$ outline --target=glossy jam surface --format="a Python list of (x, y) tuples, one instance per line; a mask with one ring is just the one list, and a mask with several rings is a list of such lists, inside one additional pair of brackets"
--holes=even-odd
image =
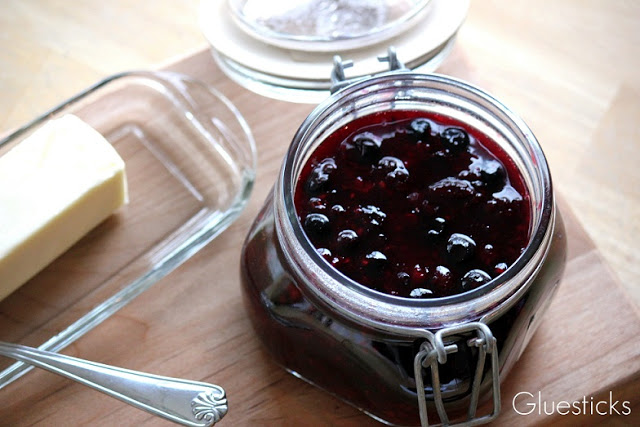
[(356, 119), (332, 134), (315, 149), (301, 171), (295, 191), (296, 211), (304, 230), (319, 253), (334, 267), (358, 283), (383, 293), (412, 298), (428, 298), (455, 295), (478, 287), (505, 271), (520, 255), (528, 243), (530, 231), (530, 201), (522, 175), (505, 152), (486, 136), (450, 118), (416, 111), (389, 110)]

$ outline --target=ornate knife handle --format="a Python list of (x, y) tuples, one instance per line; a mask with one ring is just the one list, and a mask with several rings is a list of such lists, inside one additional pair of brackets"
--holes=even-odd
[(196, 427), (212, 426), (227, 413), (228, 407), (224, 390), (220, 386), (205, 383), (154, 375), (110, 366), (59, 354), (40, 350), (25, 346), (0, 342), (0, 354), (32, 365), (63, 376), (95, 389), (148, 412), (182, 425)]

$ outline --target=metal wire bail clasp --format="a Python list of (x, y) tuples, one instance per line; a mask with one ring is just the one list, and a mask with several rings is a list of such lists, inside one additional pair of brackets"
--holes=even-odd
[[(423, 427), (429, 426), (427, 411), (427, 405), (423, 377), (423, 368), (430, 368), (434, 401), (442, 426), (460, 425), (471, 426), (489, 422), (496, 418), (500, 410), (500, 391), (498, 357), (498, 352), (495, 338), (486, 324), (479, 322), (472, 322), (466, 324), (445, 328), (429, 335), (414, 359), (414, 369), (421, 423)], [(471, 347), (478, 347), (478, 358), (471, 389), (470, 402), (467, 415), (467, 420), (454, 424), (450, 424), (442, 396), (439, 369), (439, 365), (446, 363), (448, 354), (458, 352), (458, 344), (445, 345), (444, 338), (450, 336), (470, 333), (475, 332), (476, 336), (467, 340), (466, 344)], [(493, 407), (491, 413), (477, 418), (476, 413), (487, 353), (491, 356), (491, 372)]]
[[(343, 61), (339, 55), (335, 55), (333, 58), (333, 69), (331, 75), (331, 79), (332, 85), (330, 91), (333, 93), (355, 82), (368, 77), (369, 76), (361, 76), (347, 79), (345, 73), (345, 69), (352, 67), (355, 64), (350, 60)], [(389, 71), (407, 70), (407, 69), (403, 63), (398, 59), (395, 48), (392, 46), (387, 49), (387, 55), (378, 57), (378, 62), (387, 62)]]

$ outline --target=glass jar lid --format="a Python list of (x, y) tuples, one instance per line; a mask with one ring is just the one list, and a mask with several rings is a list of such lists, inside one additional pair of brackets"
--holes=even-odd
[[(331, 76), (334, 54), (353, 61), (355, 65), (348, 69), (348, 78), (363, 77), (385, 71), (386, 65), (379, 62), (377, 56), (386, 52), (392, 45), (408, 69), (423, 72), (433, 71), (448, 54), (468, 10), (469, 0), (387, 1), (377, 0), (345, 0), (325, 1), (321, 0), (261, 2), (246, 0), (202, 0), (200, 10), (200, 25), (205, 36), (211, 44), (213, 55), (221, 69), (231, 78), (248, 89), (262, 95), (293, 102), (318, 103), (328, 96), (332, 85)], [(350, 27), (340, 24), (343, 14), (353, 17), (356, 10), (365, 11), (359, 23)], [(312, 7), (325, 8), (321, 13), (311, 14)]]
[(229, 9), (238, 26), (252, 36), (266, 43), (287, 49), (333, 52), (344, 49), (355, 49), (387, 39), (404, 31), (407, 27), (416, 23), (427, 10), (428, 0), (279, 0), (267, 2), (256, 0), (229, 0)]

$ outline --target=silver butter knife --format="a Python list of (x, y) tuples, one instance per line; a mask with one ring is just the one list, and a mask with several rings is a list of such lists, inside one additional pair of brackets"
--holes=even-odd
[(120, 368), (29, 347), (0, 341), (0, 355), (15, 359), (66, 377), (104, 393), (145, 411), (182, 425), (196, 427), (209, 427), (220, 421), (229, 410), (225, 390), (216, 385), (181, 379), (166, 377)]

